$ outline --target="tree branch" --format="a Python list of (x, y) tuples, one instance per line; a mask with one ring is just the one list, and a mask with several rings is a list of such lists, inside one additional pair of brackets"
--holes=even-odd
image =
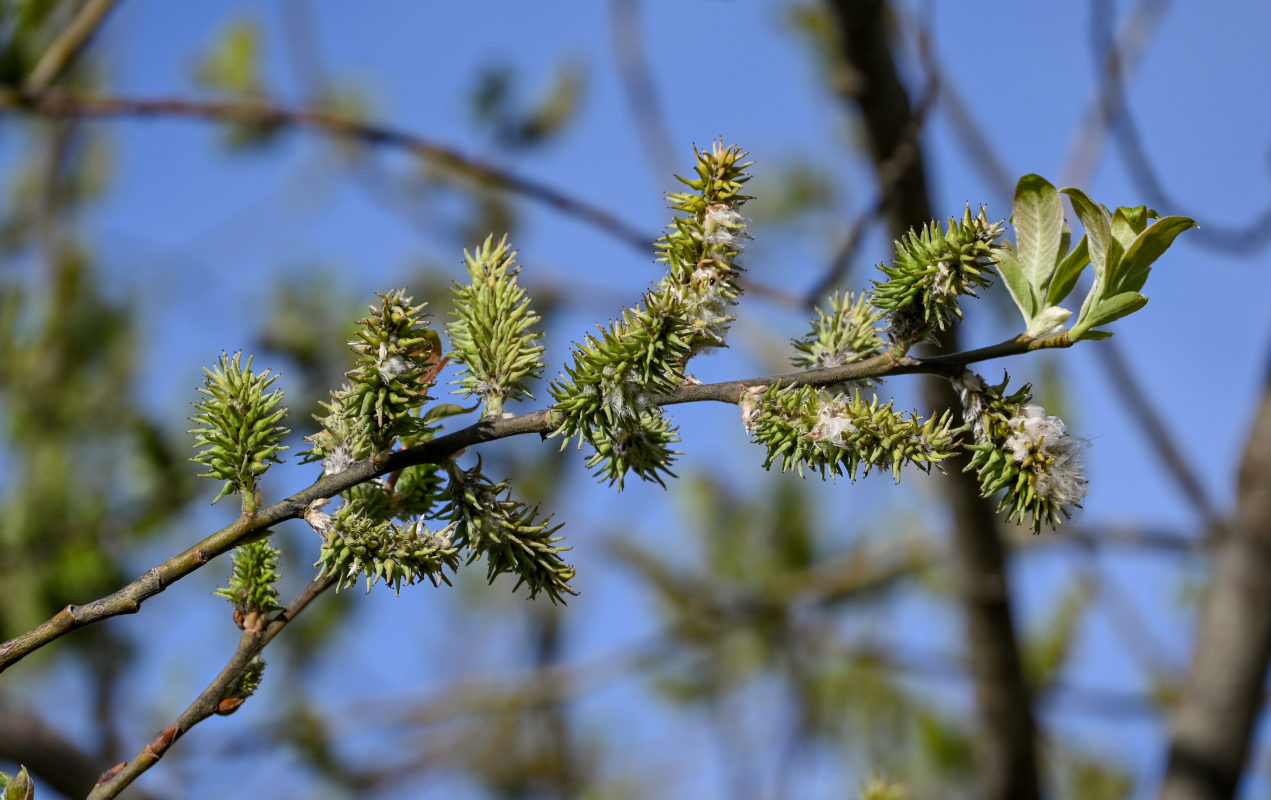
[(68, 68), (97, 30), (118, 0), (87, 0), (64, 30), (60, 32), (24, 81), (23, 88), (27, 93), (38, 94), (46, 90)]
[[(301, 517), (315, 500), (334, 497), (356, 485), (414, 465), (440, 463), (468, 447), (516, 435), (536, 433), (545, 437), (556, 430), (548, 408), (514, 417), (488, 418), (420, 445), (363, 461), (336, 475), (325, 476), (303, 490), (258, 511), (254, 516), (243, 516), (182, 553), (157, 566), (114, 593), (82, 605), (69, 605), (41, 625), (0, 645), (0, 673), (30, 653), (72, 631), (117, 615), (136, 613), (143, 602), (216, 557), (244, 543), (269, 535), (268, 528), (284, 521)], [(705, 401), (737, 403), (748, 388), (775, 385), (804, 385), (822, 387), (853, 380), (922, 373), (950, 377), (957, 376), (971, 363), (1023, 353), (1039, 349), (1072, 346), (1065, 331), (1043, 338), (1018, 337), (990, 346), (961, 353), (927, 358), (879, 356), (851, 365), (711, 384), (683, 386), (652, 401), (662, 406)]]
[(172, 98), (149, 99), (52, 91), (36, 94), (0, 91), (0, 112), (24, 112), (59, 118), (175, 117), (310, 129), (372, 145), (388, 145), (411, 153), (422, 159), (448, 168), (474, 179), (535, 200), (593, 226), (643, 252), (651, 250), (654, 238), (628, 224), (612, 213), (546, 184), (461, 153), (458, 149), (399, 129), (358, 121), (316, 108), (290, 109), (258, 101), (219, 101)]
[[(100, 773), (99, 764), (87, 753), (61, 735), (38, 716), (0, 702), (0, 753), (5, 761), (23, 765), (48, 788), (68, 797), (82, 797), (92, 789)], [(136, 800), (145, 800), (149, 796), (137, 793)]]
[[(970, 458), (962, 451), (949, 459), (946, 479), (940, 482), (952, 511), (954, 555), (961, 567), (961, 597), (967, 621), (967, 645), (978, 707), (985, 734), (980, 741), (981, 796), (988, 800), (1037, 800), (1040, 796), (1040, 779), (1035, 748), (1035, 726), (1011, 611), (1004, 550), (992, 503), (980, 496), (976, 476), (967, 470)], [(880, 186), (894, 185), (894, 198), (886, 213), (893, 238), (899, 239), (909, 230), (927, 224), (932, 217), (922, 156), (917, 140), (913, 144), (914, 154), (897, 178), (889, 174), (895, 143), (905, 139), (915, 116), (892, 53), (886, 3), (881, 0), (827, 0), (845, 60), (858, 78), (848, 99), (861, 115), (874, 168)], [(944, 381), (928, 381), (925, 390), (928, 404), (936, 414), (949, 409), (960, 419), (962, 406), (952, 385)], [(948, 331), (941, 345), (947, 351), (959, 350), (957, 329)], [(922, 56), (930, 60), (929, 48)]]
[(279, 615), (260, 631), (245, 629), (234, 654), (217, 676), (177, 719), (172, 725), (162, 731), (136, 754), (132, 760), (110, 770), (88, 795), (88, 800), (104, 800), (115, 797), (141, 775), (159, 761), (171, 745), (200, 722), (218, 713), (233, 713), (223, 709), (221, 704), (234, 683), (242, 677), (250, 663), (289, 622), (293, 620), (318, 596), (336, 583), (336, 575), (313, 579)]
[(1178, 708), (1171, 724), (1168, 766), (1161, 795), (1162, 800), (1227, 800), (1234, 797), (1250, 746), (1253, 727), (1263, 704), (1264, 684), (1271, 655), (1271, 585), (1267, 576), (1271, 574), (1271, 385), (1268, 381), (1248, 439), (1238, 472), (1236, 509), (1218, 555), (1198, 623), (1194, 652)]

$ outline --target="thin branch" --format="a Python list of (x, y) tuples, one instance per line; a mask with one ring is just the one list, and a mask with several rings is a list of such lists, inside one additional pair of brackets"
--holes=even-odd
[(1132, 372), (1132, 366), (1126, 359), (1119, 344), (1112, 347), (1096, 348), (1095, 356), (1111, 386), (1126, 408), (1129, 416), (1137, 422), (1137, 427), (1157, 455), (1158, 462), (1172, 478), (1186, 500), (1190, 504), (1209, 534), (1215, 534), (1221, 531), (1223, 516), (1192, 466), (1198, 459), (1188, 457), (1183, 451), (1152, 401)]
[(3, 90), (0, 94), (0, 112), (23, 112), (58, 118), (175, 117), (308, 129), (370, 145), (390, 146), (409, 152), (424, 160), (544, 204), (601, 230), (631, 247), (648, 253), (655, 239), (630, 225), (612, 213), (546, 184), (496, 165), (467, 156), (455, 148), (400, 129), (360, 121), (315, 108), (290, 109), (257, 101), (221, 101), (168, 98), (152, 99), (56, 92), (34, 95)]
[[(1140, 0), (1127, 16), (1115, 43), (1105, 42), (1101, 73), (1106, 75), (1097, 87), (1074, 137), (1065, 166), (1061, 171), (1063, 182), (1073, 186), (1088, 182), (1104, 140), (1104, 130), (1116, 120), (1105, 111), (1112, 101), (1108, 96), (1114, 86), (1120, 91), (1140, 61), (1169, 4), (1168, 0)], [(1113, 390), (1127, 408), (1131, 419), (1181, 492), (1210, 533), (1221, 530), (1222, 516), (1212, 498), (1191, 466), (1193, 462), (1184, 456), (1149, 395), (1134, 376), (1118, 342), (1109, 341), (1109, 347), (1100, 349), (1095, 355)], [(1104, 28), (1096, 9), (1092, 23)]]
[(1109, 126), (1114, 133), (1132, 179), (1151, 205), (1195, 218), (1199, 225), (1193, 238), (1215, 251), (1236, 254), (1252, 254), (1263, 250), (1271, 240), (1271, 204), (1258, 213), (1255, 219), (1243, 226), (1233, 227), (1189, 210), (1166, 190), (1162, 180), (1146, 154), (1143, 140), (1126, 98), (1117, 53), (1111, 42), (1113, 4), (1102, 0), (1096, 0), (1092, 4), (1090, 33), (1096, 66), (1103, 66), (1104, 85), (1102, 111)]
[(641, 12), (641, 0), (610, 0), (608, 5), (611, 48), (632, 121), (649, 167), (654, 175), (668, 177), (674, 172), (675, 158), (670, 130), (645, 53)]
[[(143, 576), (107, 596), (82, 605), (69, 605), (41, 625), (0, 645), (0, 673), (30, 653), (72, 631), (117, 615), (136, 613), (143, 602), (216, 557), (246, 542), (269, 535), (269, 527), (302, 516), (314, 500), (334, 497), (360, 483), (414, 465), (440, 463), (468, 447), (516, 435), (537, 434), (546, 437), (557, 428), (547, 408), (514, 417), (489, 418), (417, 446), (365, 460), (337, 474), (325, 476), (307, 488), (257, 512), (254, 516), (244, 516), (183, 552), (146, 572)], [(1072, 346), (1065, 332), (1042, 338), (1019, 337), (964, 353), (925, 358), (897, 357), (885, 354), (851, 365), (711, 384), (681, 386), (671, 393), (651, 399), (662, 406), (705, 401), (738, 403), (747, 389), (777, 384), (821, 387), (866, 378), (919, 373), (952, 377), (959, 375), (968, 364), (1048, 348)]]
[[(365, 144), (395, 147), (468, 177), (543, 204), (594, 227), (623, 244), (646, 254), (652, 251), (655, 239), (608, 211), (541, 182), (463, 154), (456, 148), (398, 129), (362, 122), (315, 108), (289, 109), (257, 101), (210, 101), (173, 98), (150, 99), (54, 92), (37, 95), (0, 90), (0, 114), (25, 112), (58, 118), (175, 117), (276, 126), (285, 125), (319, 131), (334, 137), (345, 137)], [(753, 294), (785, 307), (805, 308), (804, 298), (748, 280), (742, 283)]]
[(61, 31), (41, 57), (24, 82), (23, 87), (28, 94), (38, 94), (48, 89), (76, 58), (97, 30), (117, 0), (87, 0), (65, 29)]
[[(40, 716), (11, 706), (6, 702), (0, 702), (0, 756), (4, 761), (23, 765), (47, 788), (67, 797), (82, 797), (92, 789), (100, 773), (99, 761), (52, 728)], [(144, 800), (151, 795), (134, 793), (136, 800)]]
[(172, 744), (200, 722), (218, 713), (226, 714), (221, 705), (231, 687), (242, 677), (252, 661), (286, 625), (297, 617), (312, 601), (335, 583), (336, 575), (313, 579), (292, 601), (285, 609), (260, 631), (245, 630), (233, 655), (218, 675), (176, 720), (139, 751), (131, 761), (109, 771), (88, 796), (89, 800), (104, 800), (114, 797), (160, 760)]
[[(1080, 186), (1089, 182), (1104, 146), (1108, 120), (1105, 114), (1104, 84), (1099, 82), (1088, 100), (1059, 174), (1063, 185)], [(1126, 83), (1137, 69), (1170, 4), (1170, 0), (1139, 0), (1127, 14), (1116, 39), (1104, 62), (1104, 68), (1118, 68), (1122, 84)]]
[[(1102, 141), (1094, 133), (1116, 124), (1118, 105), (1123, 126), (1130, 120), (1124, 109), (1124, 82), (1128, 71), (1139, 61), (1150, 33), (1159, 22), (1168, 3), (1161, 0), (1143, 0), (1135, 8), (1125, 23), (1119, 43), (1113, 44), (1105, 28), (1110, 24), (1101, 18), (1101, 6), (1093, 12), (1092, 36), (1098, 40), (1097, 50), (1102, 50), (1103, 79), (1087, 113), (1088, 122), (1080, 130), (1089, 132), (1077, 136), (1068, 165), (1063, 172), (1077, 182), (1083, 182), (1093, 167), (1094, 155)], [(1184, 455), (1151, 399), (1133, 375), (1118, 343), (1108, 342), (1113, 346), (1102, 349), (1095, 355), (1112, 388), (1127, 408), (1130, 416), (1182, 494), (1211, 533), (1220, 531), (1222, 518), (1215, 503), (1191, 465), (1194, 461)], [(1158, 195), (1151, 204), (1171, 208), (1176, 207)]]
[(904, 123), (888, 154), (876, 162), (875, 169), (878, 193), (872, 205), (854, 219), (830, 263), (819, 279), (804, 295), (803, 302), (805, 309), (814, 306), (839, 282), (847, 271), (868, 230), (888, 213), (897, 202), (902, 180), (912, 180), (912, 169), (920, 166), (920, 137), (940, 92), (942, 74), (933, 58), (930, 36), (925, 28), (917, 27), (917, 46), (925, 77), (924, 87), (908, 121)]

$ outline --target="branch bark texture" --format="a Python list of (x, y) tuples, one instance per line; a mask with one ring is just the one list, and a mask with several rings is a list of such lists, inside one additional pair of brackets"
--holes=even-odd
[[(1034, 721), (1011, 611), (1005, 553), (991, 501), (981, 498), (975, 474), (963, 471), (970, 459), (960, 452), (950, 459), (942, 484), (952, 512), (954, 553), (960, 569), (962, 601), (967, 622), (967, 646), (977, 702), (984, 727), (980, 750), (981, 797), (991, 800), (1037, 800), (1041, 794), (1034, 742)], [(850, 74), (845, 99), (860, 112), (880, 187), (891, 187), (892, 198), (884, 206), (891, 233), (897, 240), (910, 228), (919, 228), (931, 220), (931, 204), (909, 96), (901, 81), (891, 49), (886, 3), (881, 0), (828, 0)], [(947, 380), (930, 380), (925, 389), (926, 400), (936, 413), (949, 408), (960, 417), (960, 401)], [(956, 328), (941, 342), (946, 353), (959, 349)], [(912, 155), (897, 151), (905, 147), (913, 148)]]
[(1264, 705), (1264, 684), (1271, 655), (1271, 430), (1271, 380), (1266, 386), (1241, 460), (1237, 480), (1237, 504), (1228, 534), (1219, 550), (1210, 587), (1200, 615), (1194, 653), (1180, 702), (1172, 719), (1167, 770), (1161, 800), (1223, 800), (1234, 797), (1249, 752), (1254, 723)]

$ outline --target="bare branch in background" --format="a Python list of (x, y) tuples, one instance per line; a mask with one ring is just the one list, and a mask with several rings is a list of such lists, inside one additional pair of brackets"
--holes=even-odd
[[(1105, 67), (1118, 69), (1121, 82), (1127, 82), (1136, 71), (1152, 39), (1155, 35), (1171, 4), (1170, 0), (1138, 0), (1128, 13), (1116, 38), (1106, 55)], [(1093, 174), (1106, 140), (1107, 120), (1105, 113), (1104, 86), (1096, 85), (1076, 128), (1060, 173), (1061, 181), (1067, 185), (1086, 185)]]
[[(1092, 27), (1097, 28), (1098, 47), (1102, 49), (1103, 77), (1075, 135), (1067, 164), (1062, 172), (1070, 184), (1079, 185), (1089, 180), (1103, 142), (1103, 132), (1109, 127), (1116, 128), (1116, 115), (1109, 112), (1114, 97), (1123, 99), (1123, 84), (1137, 65), (1169, 5), (1168, 0), (1140, 0), (1127, 18), (1116, 43), (1110, 42), (1112, 22), (1102, 18), (1107, 5), (1096, 2), (1093, 7)], [(1208, 532), (1213, 535), (1221, 531), (1224, 518), (1192, 466), (1194, 462), (1186, 457), (1151, 399), (1134, 376), (1119, 342), (1107, 341), (1094, 354), (1114, 391), (1127, 408), (1129, 418), (1136, 425)], [(1168, 213), (1180, 213), (1177, 206), (1159, 199), (1152, 202), (1168, 209)]]
[[(1114, 45), (1109, 44), (1103, 63), (1104, 84), (1097, 86), (1074, 132), (1065, 165), (1060, 171), (1062, 184), (1080, 186), (1089, 181), (1103, 146), (1105, 132), (1114, 119), (1105, 112), (1109, 80), (1118, 86), (1134, 72), (1170, 4), (1167, 0), (1139, 0), (1128, 14)], [(1102, 343), (1094, 352), (1114, 391), (1129, 411), (1128, 416), (1140, 431), (1204, 526), (1212, 532), (1221, 528), (1222, 516), (1215, 504), (1148, 396), (1130, 370), (1118, 341), (1114, 339)], [(942, 105), (955, 136), (997, 194), (1004, 199), (1012, 196), (1014, 188), (1013, 172), (998, 159), (994, 145), (983, 127), (962, 101), (952, 81), (946, 78), (940, 84)], [(1178, 213), (1175, 206), (1158, 202), (1171, 213)]]
[[(874, 161), (878, 192), (873, 204), (853, 220), (823, 275), (804, 295), (804, 305), (809, 308), (821, 301), (839, 282), (850, 268), (854, 257), (868, 231), (887, 214), (897, 202), (902, 180), (912, 180), (911, 169), (921, 170), (921, 147), (920, 138), (939, 95), (942, 77), (932, 57), (932, 42), (925, 28), (916, 27), (917, 48), (925, 77), (924, 88), (908, 120), (886, 156)], [(840, 88), (848, 102), (854, 102), (854, 82), (846, 81)]]
[(44, 53), (24, 82), (23, 87), (27, 93), (38, 94), (48, 89), (73, 63), (91, 39), (115, 4), (117, 0), (87, 0), (80, 7), (75, 16)]
[[(101, 772), (101, 764), (49, 726), (39, 717), (6, 704), (0, 704), (0, 757), (7, 761), (24, 765), (49, 788), (68, 797), (83, 797), (91, 791)], [(139, 800), (153, 796), (136, 791), (132, 796)]]
[[(984, 731), (981, 741), (979, 771), (982, 795), (987, 800), (1034, 800), (1040, 797), (1040, 781), (1035, 748), (1035, 725), (1011, 610), (1004, 551), (991, 501), (980, 498), (974, 474), (965, 471), (968, 461), (964, 455), (953, 458), (941, 486), (952, 510), (955, 557), (960, 567), (961, 596), (967, 620), (967, 643), (977, 702)], [(913, 120), (907, 91), (900, 80), (891, 51), (885, 4), (879, 0), (828, 0), (846, 60), (856, 74), (856, 91), (850, 99), (862, 116), (880, 187), (895, 180), (895, 200), (888, 204), (887, 217), (893, 238), (930, 221), (931, 211), (923, 160), (918, 148), (901, 175), (891, 179), (885, 168), (895, 142), (903, 140)], [(927, 402), (937, 413), (948, 408), (960, 415), (960, 403), (949, 381), (939, 380), (926, 383)], [(942, 344), (950, 350), (957, 350), (957, 329), (952, 330)]]
[(631, 118), (651, 173), (662, 180), (676, 172), (675, 147), (643, 44), (644, 29), (640, 0), (610, 0), (608, 5), (611, 49)]
[(1197, 515), (1208, 535), (1220, 534), (1224, 524), (1223, 516), (1193, 467), (1198, 461), (1183, 452), (1174, 433), (1170, 430), (1157, 409), (1158, 405), (1149, 398), (1139, 381), (1133, 376), (1131, 364), (1126, 360), (1120, 345), (1108, 340), (1092, 350), (1108, 381), (1126, 408), (1128, 416), (1136, 422), (1139, 429), (1157, 456), (1158, 462), (1173, 479), (1175, 484)]
[(172, 98), (149, 99), (53, 92), (33, 96), (4, 92), (0, 96), (0, 113), (32, 112), (51, 117), (94, 118), (121, 117), (180, 117), (229, 122), (290, 126), (317, 130), (336, 137), (344, 137), (368, 145), (385, 145), (409, 152), (426, 161), (454, 171), (469, 178), (539, 202), (599, 229), (643, 253), (651, 251), (654, 237), (636, 229), (612, 213), (534, 179), (517, 174), (499, 166), (467, 156), (454, 147), (433, 141), (402, 130), (353, 120), (319, 109), (289, 109), (258, 102), (244, 101), (207, 101)]
[(1236, 478), (1236, 508), (1216, 560), (1198, 622), (1194, 652), (1178, 707), (1171, 721), (1167, 770), (1161, 800), (1227, 800), (1234, 797), (1250, 751), (1254, 724), (1264, 703), (1266, 677), (1271, 656), (1271, 549), (1271, 380), (1267, 382), (1254, 418)]
[(1271, 203), (1246, 225), (1237, 227), (1226, 225), (1203, 214), (1198, 214), (1170, 194), (1146, 154), (1143, 140), (1126, 98), (1118, 52), (1111, 42), (1113, 4), (1102, 0), (1093, 0), (1090, 33), (1096, 64), (1103, 66), (1102, 112), (1117, 141), (1132, 179), (1150, 205), (1195, 218), (1199, 226), (1195, 236), (1196, 241), (1217, 252), (1236, 254), (1251, 254), (1263, 250), (1271, 240)]

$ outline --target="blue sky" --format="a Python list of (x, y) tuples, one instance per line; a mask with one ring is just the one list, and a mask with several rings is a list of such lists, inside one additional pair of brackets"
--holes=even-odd
[[(253, 347), (271, 297), (269, 276), (281, 271), (299, 283), (320, 266), (335, 268), (348, 291), (367, 297), (405, 282), (421, 260), (460, 272), (458, 248), (426, 238), (356, 183), (318, 135), (296, 131), (263, 153), (226, 158), (214, 129), (196, 121), (108, 121), (116, 168), (110, 192), (84, 223), (113, 288), (142, 302), (147, 335), (144, 400), (181, 427), (202, 366), (222, 350)], [(328, 75), (365, 90), (377, 121), (446, 142), (592, 201), (653, 235), (668, 221), (661, 194), (672, 182), (648, 170), (614, 69), (605, 3), (309, 3)], [(696, 1), (645, 4), (645, 46), (681, 169), (690, 165), (691, 146), (722, 137), (751, 151), (761, 186), (764, 168), (805, 161), (835, 180), (841, 210), (806, 229), (752, 230), (751, 278), (798, 292), (812, 284), (831, 253), (832, 232), (873, 200), (872, 174), (851, 146), (853, 122), (819, 82), (815, 61), (787, 23), (791, 3)], [(1148, 156), (1179, 206), (1157, 210), (1239, 227), (1271, 204), (1271, 120), (1265, 40), (1271, 32), (1271, 6), (1257, 1), (1170, 6), (1126, 91)], [(1134, 371), (1221, 509), (1230, 508), (1236, 459), (1264, 376), (1268, 331), (1265, 251), (1235, 256), (1206, 249), (1185, 235), (1151, 276), (1148, 307), (1114, 328)], [(1002, 164), (1013, 175), (1036, 171), (1059, 182), (1095, 84), (1087, 5), (996, 2), (905, 7), (928, 18), (941, 74), (969, 105)], [(650, 598), (606, 556), (601, 532), (619, 530), (667, 548), (684, 547), (674, 499), (656, 487), (632, 486), (619, 497), (575, 471), (561, 516), (575, 545), (583, 596), (568, 607), (573, 656), (602, 653), (651, 629)], [(356, 597), (361, 641), (349, 641), (352, 662), (315, 665), (311, 680), (350, 695), (426, 690), (457, 674), (500, 672), (517, 640), (485, 636), (462, 642), (428, 614), (440, 601), (421, 587), (396, 600), (387, 591)], [(228, 21), (246, 15), (264, 24), (270, 83), (288, 105), (302, 100), (280, 37), (280, 4), (127, 1), (112, 15), (102, 33), (110, 90), (137, 97), (189, 96), (192, 60)], [(1096, 343), (1060, 353), (1072, 430), (1092, 441), (1087, 461), (1093, 485), (1082, 520), (1091, 525), (1133, 523), (1192, 531), (1196, 522), (1088, 352)], [(586, 288), (550, 331), (550, 364), (561, 364), (567, 343), (620, 308), (658, 274), (651, 258), (549, 209), (524, 202), (517, 239), (527, 283)], [(531, 94), (566, 60), (588, 75), (581, 113), (554, 144), (511, 159), (474, 128), (467, 102), (476, 70), (496, 63), (513, 67)], [(160, 702), (160, 719), (184, 706), (209, 675), (203, 659), (218, 660), (235, 639), (210, 591), (215, 569), (147, 606), (157, 625), (180, 625), (182, 643), (150, 665), (153, 681), (130, 690), (137, 708)], [(1177, 666), (1186, 663), (1188, 619), (1177, 565), (1132, 553), (1103, 559)], [(649, 711), (632, 720), (632, 749), (667, 769), (676, 796), (724, 796), (717, 768), (692, 766), (707, 745), (703, 728), (685, 715)], [(675, 410), (684, 431), (685, 464), (712, 471), (743, 491), (768, 477), (729, 407)], [(980, 176), (938, 105), (923, 138), (936, 213), (957, 214), (968, 201), (1005, 218), (1010, 201)], [(841, 536), (883, 535), (858, 519), (940, 520), (913, 502), (935, 496), (929, 483), (874, 481), (817, 488), (812, 496), (826, 519), (845, 520)], [(733, 350), (701, 362), (694, 374), (708, 382), (769, 372), (787, 340), (804, 332), (804, 315), (744, 300)], [(1159, 726), (1112, 727), (1060, 713), (1055, 721), (1144, 776), (1143, 797), (1164, 760)], [(1084, 631), (1076, 677), (1105, 688), (1134, 689), (1143, 678), (1113, 625), (1096, 615)], [(1042, 619), (1075, 568), (1075, 559), (1025, 557), (1016, 575), (1024, 619)], [(1083, 189), (1109, 206), (1147, 202), (1110, 140)], [(957, 648), (955, 616), (921, 601), (887, 611), (901, 642), (937, 620), (941, 643)], [(638, 686), (605, 691), (582, 706), (594, 725), (639, 701)], [(891, 248), (877, 233), (863, 247), (850, 282), (859, 289)], [(1037, 359), (984, 366), (989, 376), (1038, 377)], [(268, 680), (261, 698), (220, 729), (270, 718)], [(970, 325), (967, 340), (984, 345), (1015, 332), (997, 323)], [(136, 558), (139, 570), (171, 553), (173, 539)], [(301, 467), (276, 485), (282, 492), (313, 477)], [(912, 387), (893, 380), (903, 404), (917, 402)], [(403, 157), (384, 154), (386, 168), (408, 169)], [(419, 630), (409, 641), (393, 633), (405, 624)], [(210, 527), (224, 509), (195, 518)]]

